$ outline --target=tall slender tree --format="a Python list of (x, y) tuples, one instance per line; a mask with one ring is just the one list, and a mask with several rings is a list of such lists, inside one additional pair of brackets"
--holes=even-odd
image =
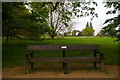
[(89, 27), (89, 22), (87, 22), (86, 25), (86, 27), (90, 28)]
[(92, 22), (90, 22), (90, 23), (90, 28), (94, 29), (93, 28)]

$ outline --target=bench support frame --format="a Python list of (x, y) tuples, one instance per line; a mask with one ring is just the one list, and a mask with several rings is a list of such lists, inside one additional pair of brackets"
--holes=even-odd
[[(93, 55), (94, 56), (93, 58), (95, 59), (93, 60), (93, 67), (96, 68), (96, 65), (98, 61), (100, 63), (100, 71), (103, 71), (104, 62), (103, 64), (104, 56), (103, 53), (99, 52), (98, 50), (95, 49), (95, 50), (92, 51), (94, 52), (94, 55)], [(30, 60), (32, 59), (34, 56), (33, 56), (33, 51), (30, 51), (27, 53), (25, 57), (26, 57), (26, 69), (27, 69), (27, 72), (26, 73), (29, 73), (31, 69), (33, 69), (34, 66), (34, 63), (33, 63), (34, 61), (31, 62)], [(65, 52), (66, 50), (62, 50), (62, 59), (63, 59), (63, 61), (62, 60), (63, 64), (62, 64), (62, 67), (64, 71), (64, 74), (68, 74), (68, 66), (67, 65), (68, 65), (69, 60), (66, 59), (70, 59), (66, 57)], [(99, 61), (96, 59), (97, 58), (97, 54), (99, 54), (100, 55), (100, 60)], [(84, 60), (78, 60), (78, 61), (84, 61)], [(88, 60), (89, 61), (89, 60)], [(41, 61), (42, 62), (42, 61)], [(61, 62), (61, 61), (60, 62)]]
[[(98, 51), (94, 50), (94, 57), (97, 57), (97, 52)], [(96, 68), (96, 61), (94, 61), (94, 65), (93, 63), (94, 68)]]

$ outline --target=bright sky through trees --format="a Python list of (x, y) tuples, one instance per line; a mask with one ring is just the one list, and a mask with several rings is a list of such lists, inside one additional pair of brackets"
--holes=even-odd
[[(112, 9), (111, 7), (111, 9), (104, 7), (105, 3), (104, 5), (102, 0), (94, 0), (97, 2), (98, 6), (95, 7), (95, 10), (98, 15), (98, 19), (96, 16), (92, 21), (92, 24), (95, 31), (95, 36), (101, 29), (102, 28), (105, 26), (103, 24), (107, 18), (108, 19), (116, 16), (119, 14), (111, 14), (107, 15), (106, 12)], [(73, 19), (73, 22), (77, 23), (75, 24), (73, 29), (82, 31), (82, 28), (83, 30), (86, 26), (86, 23), (91, 21), (91, 17), (80, 17), (82, 18)]]
[[(107, 11), (111, 10), (112, 8), (111, 9), (109, 8), (104, 7), (105, 3), (103, 5), (103, 1), (105, 0), (95, 0), (96, 3), (97, 1), (98, 6), (93, 5), (90, 7), (94, 6), (95, 7), (95, 11), (98, 15), (98, 18), (96, 17), (93, 18), (92, 22), (93, 28), (95, 31), (94, 35), (96, 35), (101, 29), (102, 28), (106, 25), (103, 25), (103, 24), (107, 18), (108, 19), (109, 19), (118, 15), (117, 13), (115, 14), (111, 14), (107, 15), (107, 13), (106, 15)], [(82, 17), (74, 19), (72, 19), (73, 25), (72, 23), (73, 29), (74, 30), (78, 30), (82, 31), (86, 26), (86, 23), (91, 21), (91, 16), (87, 16), (89, 17)], [(26, 6), (26, 7), (32, 9), (30, 7)]]

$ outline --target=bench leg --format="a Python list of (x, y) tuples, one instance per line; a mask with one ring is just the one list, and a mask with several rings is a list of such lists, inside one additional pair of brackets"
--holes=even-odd
[(26, 69), (26, 73), (25, 71), (26, 74), (30, 72), (29, 65), (29, 55), (28, 54), (24, 57), (26, 57), (25, 65)]
[[(30, 68), (33, 69), (33, 62), (30, 63)], [(30, 56), (32, 59), (33, 55), (33, 52), (31, 52)]]
[(100, 72), (103, 72), (103, 67), (104, 63), (103, 65), (103, 60), (101, 60), (100, 63)]
[(33, 62), (30, 63), (31, 69), (33, 69)]
[(33, 62), (27, 62), (26, 65), (26, 69), (27, 69), (26, 73), (30, 73), (31, 71), (32, 68), (33, 70)]
[[(66, 55), (65, 56), (65, 51), (64, 50), (62, 51), (63, 55), (61, 56), (65, 57)], [(63, 71), (65, 68), (65, 62), (63, 62)]]
[(94, 61), (93, 67), (96, 68), (96, 61)]
[(28, 62), (26, 62), (26, 74), (29, 73), (30, 73), (30, 63)]
[[(97, 55), (97, 51), (95, 49), (94, 51), (94, 57), (98, 56)], [(96, 61), (94, 61), (93, 66), (95, 69), (96, 67)]]
[(104, 55), (102, 53), (100, 56), (101, 60), (100, 58), (100, 71), (102, 72), (103, 71), (104, 61)]
[(65, 68), (65, 62), (63, 62), (63, 71)]
[(68, 70), (67, 61), (64, 61), (64, 74), (68, 74)]

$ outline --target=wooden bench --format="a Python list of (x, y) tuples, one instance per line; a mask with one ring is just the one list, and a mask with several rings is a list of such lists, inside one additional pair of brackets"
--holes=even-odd
[[(96, 62), (99, 62), (100, 64), (100, 71), (104, 70), (103, 69), (103, 53), (99, 52), (99, 45), (28, 45), (27, 48), (28, 53), (26, 55), (26, 63), (27, 73), (28, 73), (31, 71), (29, 70), (33, 68), (33, 62), (63, 62), (63, 66), (64, 74), (67, 74), (68, 73), (68, 69), (67, 64), (69, 62), (73, 62), (88, 61), (93, 61), (94, 63), (93, 65), (95, 69), (96, 65)], [(55, 51), (55, 50), (59, 51), (62, 51), (62, 57), (51, 57), (43, 58), (37, 57), (33, 57), (33, 52), (36, 51), (47, 51), (45, 50), (50, 51), (48, 50), (52, 51), (50, 50)], [(68, 50), (85, 51), (93, 51), (93, 55), (94, 53), (93, 57), (67, 57), (65, 54), (66, 51), (70, 51)], [(97, 55), (98, 54), (100, 55)]]

